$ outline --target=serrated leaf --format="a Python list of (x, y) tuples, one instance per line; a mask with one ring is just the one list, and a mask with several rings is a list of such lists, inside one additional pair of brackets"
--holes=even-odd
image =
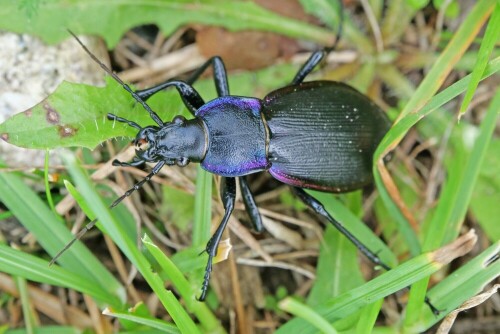
[(56, 43), (68, 38), (67, 28), (78, 34), (97, 34), (103, 37), (110, 48), (114, 47), (125, 32), (133, 27), (146, 24), (156, 24), (164, 34), (168, 35), (181, 26), (193, 23), (222, 26), (231, 30), (253, 29), (277, 32), (292, 37), (309, 39), (326, 45), (331, 44), (334, 38), (332, 32), (303, 22), (283, 17), (265, 9), (252, 2), (246, 1), (220, 0), (189, 1), (183, 0), (148, 0), (136, 1), (116, 0), (98, 1), (76, 0), (53, 0), (41, 2), (29, 11), (21, 6), (18, 1), (3, 1), (0, 7), (0, 29), (23, 33), (28, 33), (41, 37), (45, 42)]
[(57, 88), (55, 92), (33, 107), (12, 117), (0, 125), (0, 133), (2, 139), (14, 145), (34, 149), (51, 149), (57, 147), (83, 146), (92, 149), (100, 143), (109, 138), (123, 136), (134, 136), (136, 131), (127, 125), (107, 120), (106, 114), (110, 112), (119, 115), (134, 113), (148, 115), (144, 112), (135, 111), (141, 106), (135, 106), (131, 97), (118, 83), (108, 80), (106, 87), (96, 87), (80, 84), (64, 82)]

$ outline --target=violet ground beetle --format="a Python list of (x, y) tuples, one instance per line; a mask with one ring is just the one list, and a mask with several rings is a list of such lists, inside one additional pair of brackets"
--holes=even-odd
[[(91, 53), (74, 34), (69, 31), (92, 58), (142, 105), (157, 125), (142, 127), (137, 123), (112, 114), (107, 115), (108, 119), (125, 123), (139, 131), (133, 143), (136, 147), (136, 157), (130, 162), (113, 161), (114, 166), (138, 167), (148, 162), (156, 162), (151, 172), (111, 204), (111, 209), (144, 185), (166, 165), (186, 166), (190, 162), (197, 162), (206, 170), (222, 177), (220, 193), (225, 213), (219, 226), (207, 244), (208, 261), (199, 299), (203, 301), (206, 296), (214, 258), (223, 233), (233, 209), (236, 195), (236, 178), (238, 178), (245, 207), (250, 217), (254, 229), (259, 232), (263, 230), (262, 220), (245, 176), (256, 172), (267, 171), (276, 179), (291, 186), (294, 192), (306, 205), (325, 218), (352, 242), (369, 260), (385, 269), (391, 270), (376, 254), (365, 246), (339, 222), (330, 215), (319, 201), (302, 189), (304, 188), (336, 193), (358, 190), (372, 181), (372, 159), (377, 146), (392, 124), (383, 111), (367, 97), (348, 85), (331, 81), (304, 82), (305, 78), (325, 57), (336, 45), (314, 52), (296, 74), (290, 85), (273, 91), (262, 99), (230, 95), (226, 71), (222, 59), (216, 56), (209, 59), (185, 81), (170, 80), (151, 88), (134, 91), (120, 79)], [(165, 122), (147, 105), (146, 100), (154, 94), (169, 87), (176, 87), (186, 107), (195, 118), (188, 120), (178, 115), (170, 122)], [(204, 71), (211, 65), (218, 98), (206, 103), (192, 86)], [(51, 265), (67, 249), (97, 222), (96, 218), (88, 224), (51, 261)], [(439, 314), (438, 310), (426, 299), (434, 314)], [(335, 45), (339, 40), (341, 29), (339, 28)], [(342, 27), (343, 14), (341, 9), (340, 22)]]

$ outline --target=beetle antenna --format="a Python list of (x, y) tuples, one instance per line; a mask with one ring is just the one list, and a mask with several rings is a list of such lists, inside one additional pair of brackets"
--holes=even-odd
[(161, 119), (149, 106), (143, 99), (139, 96), (113, 72), (92, 53), (83, 43), (72, 31), (68, 29), (68, 31), (76, 40), (88, 55), (107, 73), (114, 79), (119, 83), (120, 83), (125, 90), (130, 93), (135, 100), (140, 103), (149, 114), (152, 119), (161, 127), (165, 124)]
[(107, 117), (110, 120), (115, 120), (119, 122), (125, 123), (132, 127), (137, 128), (135, 129), (141, 130), (142, 128), (141, 126), (134, 122), (121, 117), (115, 115), (108, 112)]
[[(160, 161), (154, 166), (152, 170), (145, 178), (138, 182), (131, 188), (125, 192), (122, 196), (119, 197), (107, 208), (112, 209), (122, 202), (125, 198), (130, 196), (134, 191), (138, 190), (155, 175), (156, 175), (165, 164), (165, 161)], [(53, 265), (64, 252), (68, 249), (78, 240), (82, 238), (84, 234), (94, 227), (98, 220), (98, 218), (95, 218), (76, 234), (73, 239), (69, 242), (53, 257), (49, 263), (49, 266)]]

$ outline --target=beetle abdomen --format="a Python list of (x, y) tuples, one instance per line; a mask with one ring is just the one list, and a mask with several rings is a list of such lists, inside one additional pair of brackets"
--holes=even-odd
[(366, 97), (351, 87), (341, 83), (329, 81), (314, 81), (286, 87), (270, 93), (264, 98), (262, 108), (270, 131), (269, 158), (271, 165), (269, 172), (279, 181), (295, 186), (333, 192), (343, 192), (358, 189), (370, 182), (372, 178), (371, 170), (373, 153), (382, 138), (390, 127), (390, 123), (383, 111)]
[(268, 164), (266, 153), (266, 131), (261, 116), (261, 100), (254, 98), (231, 96), (225, 96), (213, 100), (204, 105), (197, 111), (196, 116), (202, 119), (207, 129), (208, 143), (207, 152), (200, 165), (209, 172), (224, 176), (240, 176), (264, 170)]

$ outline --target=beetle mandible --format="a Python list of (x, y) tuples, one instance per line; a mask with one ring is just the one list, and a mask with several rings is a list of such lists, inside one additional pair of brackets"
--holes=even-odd
[[(199, 300), (205, 300), (212, 267), (212, 262), (234, 206), (236, 194), (236, 177), (239, 182), (244, 204), (256, 231), (263, 231), (262, 219), (245, 177), (253, 173), (267, 171), (276, 179), (291, 186), (295, 194), (308, 206), (331, 223), (352, 242), (373, 262), (388, 270), (389, 266), (383, 263), (377, 255), (366, 247), (339, 222), (335, 220), (313, 196), (305, 192), (303, 188), (338, 193), (358, 190), (372, 181), (372, 158), (377, 146), (392, 124), (383, 111), (365, 95), (343, 83), (331, 81), (318, 81), (304, 82), (305, 78), (325, 57), (335, 46), (314, 52), (296, 74), (290, 85), (271, 92), (262, 99), (230, 95), (226, 71), (222, 59), (216, 56), (209, 59), (185, 81), (170, 80), (151, 88), (134, 91), (96, 58), (74, 34), (70, 32), (90, 56), (143, 106), (157, 125), (142, 127), (137, 123), (112, 114), (107, 115), (108, 119), (125, 123), (137, 129), (138, 133), (133, 142), (136, 148), (136, 157), (130, 162), (113, 161), (114, 166), (138, 167), (148, 162), (156, 163), (151, 172), (111, 204), (111, 208), (140, 188), (166, 165), (186, 166), (190, 162), (200, 163), (203, 169), (222, 177), (220, 193), (225, 211), (222, 221), (207, 244), (208, 261)], [(164, 122), (146, 103), (147, 99), (156, 93), (169, 87), (175, 87), (193, 118), (189, 120), (177, 115), (171, 122)], [(209, 66), (213, 68), (213, 75), (218, 97), (206, 103), (192, 85)], [(96, 223), (95, 219), (83, 230), (59, 253), (52, 259), (51, 264), (76, 240)]]

